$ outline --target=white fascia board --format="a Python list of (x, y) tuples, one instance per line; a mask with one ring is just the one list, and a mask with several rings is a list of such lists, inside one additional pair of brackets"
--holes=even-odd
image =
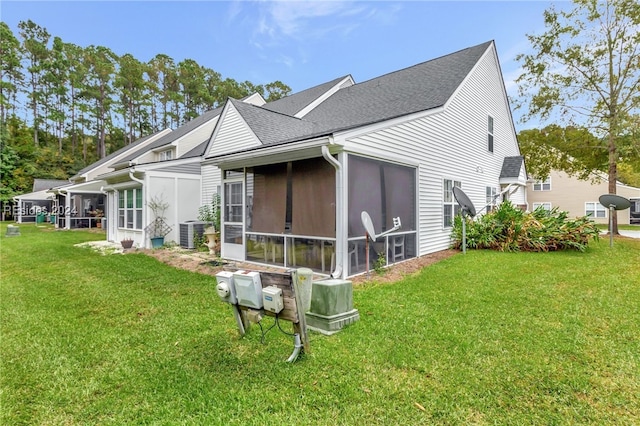
[(224, 155), (217, 157), (211, 157), (201, 162), (202, 165), (214, 165), (220, 168), (248, 167), (257, 165), (277, 163), (279, 162), (292, 161), (319, 156), (321, 155), (321, 147), (325, 145), (330, 145), (330, 151), (336, 151), (337, 146), (334, 146), (330, 137), (323, 137), (313, 140), (309, 140), (297, 142), (287, 143), (271, 147), (262, 147), (255, 149)]
[(51, 200), (56, 194), (50, 193), (48, 189), (43, 190), (20, 195), (13, 197), (15, 201), (30, 200)]
[(293, 116), (297, 118), (302, 118), (335, 93), (340, 90), (343, 85), (348, 82), (351, 83), (350, 86), (355, 84), (350, 74), (349, 75), (312, 102)]
[(138, 165), (132, 166), (132, 170), (135, 172), (145, 172), (163, 168), (171, 166), (179, 166), (194, 163), (200, 163), (200, 157), (192, 157), (190, 158), (181, 158), (170, 160), (161, 161), (150, 163), (146, 163)]
[(101, 180), (105, 180), (124, 176), (128, 176), (130, 170), (130, 166), (126, 168), (107, 173), (97, 176), (97, 179)]
[(100, 189), (106, 185), (106, 181), (100, 180), (94, 180), (94, 181), (73, 185), (63, 188), (64, 192), (79, 193), (92, 193), (101, 192)]
[(257, 92), (252, 94), (241, 100), (242, 102), (258, 106), (261, 106), (267, 103), (264, 98)]
[(213, 145), (222, 125), (223, 125), (227, 115), (232, 108), (238, 116), (242, 121), (244, 125), (250, 132), (253, 136), (253, 138), (257, 144), (262, 144), (259, 138), (255, 134), (251, 128), (246, 122), (243, 117), (231, 102), (227, 100), (223, 109), (221, 113), (217, 116), (218, 120), (215, 125), (208, 142), (203, 155), (203, 158), (206, 158), (211, 150)]

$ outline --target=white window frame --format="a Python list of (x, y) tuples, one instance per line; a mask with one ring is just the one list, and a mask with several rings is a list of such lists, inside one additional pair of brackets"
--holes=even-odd
[(488, 117), (487, 126), (487, 151), (491, 153), (495, 152), (494, 151), (494, 119), (493, 117), (489, 115)]
[(485, 191), (486, 199), (486, 205), (485, 209), (487, 213), (492, 211), (496, 206), (497, 204), (496, 200), (497, 202), (498, 191), (496, 187), (487, 186)]
[(163, 161), (172, 160), (173, 158), (173, 149), (167, 149), (169, 150), (165, 150), (158, 152), (158, 157), (159, 161)]
[(593, 218), (607, 218), (607, 209), (603, 205), (598, 202), (585, 202), (585, 216)]
[(452, 179), (443, 179), (443, 220), (442, 224), (444, 229), (451, 228), (453, 225), (455, 217), (459, 212), (460, 207), (458, 203), (457, 203), (453, 194), (453, 187), (456, 186), (460, 188), (462, 187), (461, 181), (457, 181)]
[(547, 177), (547, 179), (543, 180), (536, 180), (533, 184), (533, 191), (550, 191), (551, 189), (551, 177)]
[(533, 205), (533, 210), (535, 210), (540, 207), (542, 207), (546, 210), (551, 212), (552, 206), (550, 202), (534, 202)]
[[(118, 228), (125, 229), (142, 230), (143, 214), (143, 207), (144, 202), (142, 189), (141, 187), (118, 190)], [(132, 198), (131, 208), (127, 202), (130, 193)]]

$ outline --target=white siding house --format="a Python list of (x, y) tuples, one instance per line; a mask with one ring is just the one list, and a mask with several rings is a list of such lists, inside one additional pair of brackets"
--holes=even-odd
[[(364, 272), (380, 256), (390, 263), (446, 249), (450, 246), (451, 223), (457, 207), (451, 191), (452, 186), (461, 186), (478, 210), (506, 198), (519, 205), (526, 205), (526, 172), (520, 152), (494, 43), (489, 42), (357, 84), (348, 75), (265, 105), (255, 106), (228, 101), (208, 143), (202, 163), (203, 199), (208, 199), (219, 186), (223, 197), (222, 257), (285, 266), (304, 266), (341, 278)], [(377, 233), (391, 230), (395, 216), (401, 218), (402, 226), (369, 246), (373, 255), (366, 263), (364, 230), (360, 218), (362, 211), (369, 213)]]

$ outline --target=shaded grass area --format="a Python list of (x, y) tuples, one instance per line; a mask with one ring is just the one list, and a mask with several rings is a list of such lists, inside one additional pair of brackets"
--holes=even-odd
[(640, 417), (640, 240), (617, 238), (612, 249), (604, 239), (583, 253), (501, 253), (472, 250), (426, 268), (420, 274), (394, 284), (370, 284), (354, 288), (354, 302), (362, 319), (332, 337), (311, 333), (311, 353), (293, 365), (284, 362), (294, 347), (290, 337), (272, 329), (262, 345), (260, 331), (255, 325), (244, 339), (239, 339), (229, 306), (219, 303), (211, 277), (174, 269), (143, 255), (100, 255), (72, 244), (105, 237), (84, 232), (61, 232), (21, 225), (22, 237), (4, 238), (5, 227), (0, 238), (2, 283), (0, 290), (0, 424), (306, 424), (310, 425), (481, 424), (634, 424)]

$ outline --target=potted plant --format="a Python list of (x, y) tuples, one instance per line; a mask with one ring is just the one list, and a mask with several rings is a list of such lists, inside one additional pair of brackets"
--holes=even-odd
[(89, 215), (95, 218), (96, 222), (96, 227), (101, 229), (102, 225), (102, 218), (104, 217), (104, 213), (103, 210), (99, 209), (94, 209), (96, 210), (89, 211)]
[(154, 218), (145, 228), (145, 230), (149, 236), (152, 244), (152, 248), (156, 248), (161, 247), (164, 243), (164, 237), (173, 229), (166, 221), (165, 213), (169, 206), (169, 203), (165, 201), (161, 196), (154, 196), (147, 204), (154, 214)]
[(220, 228), (220, 195), (215, 193), (210, 204), (201, 206), (198, 211), (198, 219), (208, 224), (204, 231), (203, 235), (207, 237), (207, 241), (202, 243), (209, 248), (210, 254), (215, 256), (219, 230)]
[(125, 249), (130, 249), (133, 245), (133, 239), (126, 237), (122, 240), (121, 239), (121, 244), (124, 250)]

